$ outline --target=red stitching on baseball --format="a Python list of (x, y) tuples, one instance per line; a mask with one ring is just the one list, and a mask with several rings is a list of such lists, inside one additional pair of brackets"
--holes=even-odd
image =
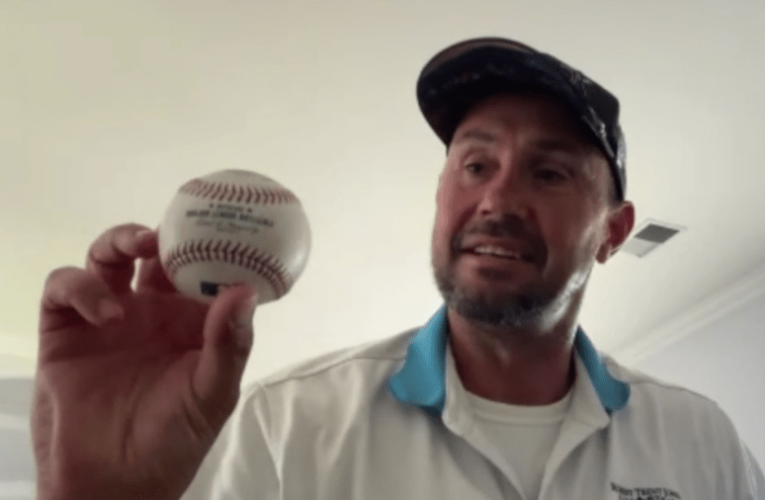
[(180, 192), (191, 195), (196, 195), (200, 191), (201, 185), (201, 181), (197, 179), (192, 179), (194, 180), (189, 181), (180, 188)]
[(214, 189), (211, 195), (214, 199), (218, 197), (221, 197), (221, 195), (225, 194), (225, 184), (216, 184)]
[(172, 281), (181, 267), (195, 263), (216, 261), (234, 264), (255, 272), (265, 279), (272, 289), (277, 300), (281, 297), (292, 287), (293, 279), (283, 264), (275, 256), (264, 254), (261, 250), (244, 245), (240, 248), (241, 242), (237, 242), (231, 249), (232, 241), (217, 241), (213, 249), (213, 240), (194, 242), (186, 242), (182, 245), (169, 251), (164, 260), (165, 267)]
[(263, 188), (251, 185), (243, 186), (226, 183), (214, 183), (199, 179), (193, 179), (181, 187), (179, 192), (213, 201), (228, 202), (242, 202), (267, 205), (272, 205), (294, 203), (298, 201), (296, 196), (287, 189), (277, 188)]
[(207, 184), (200, 180), (200, 183), (198, 196), (203, 197), (201, 198), (206, 198), (209, 196), (210, 192), (214, 190), (214, 185), (212, 184)]

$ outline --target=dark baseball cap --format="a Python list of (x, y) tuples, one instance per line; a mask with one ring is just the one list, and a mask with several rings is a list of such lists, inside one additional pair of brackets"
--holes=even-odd
[(607, 158), (614, 179), (618, 200), (624, 200), (626, 191), (626, 145), (618, 120), (620, 103), (615, 96), (580, 72), (552, 56), (538, 51), (522, 43), (502, 38), (487, 37), (468, 40), (450, 46), (433, 57), (424, 67), (417, 82), (417, 95), (420, 108), (428, 123), (447, 148), (457, 127), (470, 107), (486, 97), (516, 88), (530, 88), (547, 92), (563, 101), (581, 121), (586, 132)]

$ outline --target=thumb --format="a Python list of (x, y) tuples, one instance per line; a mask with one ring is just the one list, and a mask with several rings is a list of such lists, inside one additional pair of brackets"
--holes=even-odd
[(253, 319), (257, 301), (256, 290), (245, 285), (223, 290), (212, 303), (206, 317), (203, 332), (204, 341), (193, 381), (195, 393), (200, 400), (202, 410), (210, 420), (222, 426), (235, 408), (239, 395), (241, 380), (253, 343)]

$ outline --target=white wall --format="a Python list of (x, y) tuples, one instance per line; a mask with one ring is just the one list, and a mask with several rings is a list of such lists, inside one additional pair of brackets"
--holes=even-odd
[(31, 444), (31, 436), (29, 430), (29, 411), (31, 406), (33, 383), (30, 378), (1, 378), (0, 383), (0, 500), (32, 500), (35, 496), (35, 468)]
[(716, 401), (729, 416), (737, 427), (742, 439), (748, 446), (762, 468), (765, 466), (765, 293), (732, 312), (710, 323), (693, 334), (633, 364), (635, 368), (658, 378), (681, 385), (705, 395)]

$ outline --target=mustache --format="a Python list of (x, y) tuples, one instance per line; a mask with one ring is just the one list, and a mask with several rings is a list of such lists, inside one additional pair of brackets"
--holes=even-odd
[(523, 221), (516, 216), (508, 216), (498, 220), (488, 220), (480, 221), (455, 234), (451, 242), (451, 247), (452, 253), (456, 255), (462, 251), (463, 242), (467, 236), (478, 235), (499, 238), (511, 238), (525, 243), (535, 256), (543, 255), (545, 248), (544, 242), (539, 235), (528, 230)]

